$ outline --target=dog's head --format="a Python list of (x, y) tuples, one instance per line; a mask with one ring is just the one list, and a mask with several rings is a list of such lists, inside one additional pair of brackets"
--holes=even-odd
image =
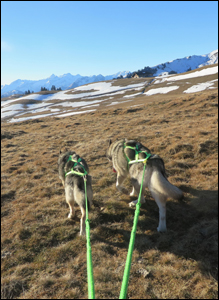
[(67, 161), (69, 156), (75, 154), (75, 151), (68, 150), (67, 148), (64, 148), (64, 150), (61, 150), (61, 147), (59, 151), (58, 165), (65, 164)]
[(112, 142), (110, 138), (108, 142), (108, 147), (106, 151), (106, 156), (109, 161), (112, 161), (111, 147), (110, 147), (112, 144)]

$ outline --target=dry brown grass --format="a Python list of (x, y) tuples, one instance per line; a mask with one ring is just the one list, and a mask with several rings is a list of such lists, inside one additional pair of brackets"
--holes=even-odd
[[(90, 214), (91, 238), (96, 298), (105, 298), (118, 299), (120, 291), (130, 234), (133, 223), (134, 209), (128, 207), (129, 197), (118, 192), (115, 187), (116, 175), (105, 156), (108, 138), (137, 138), (153, 152), (159, 154), (164, 160), (170, 181), (184, 191), (185, 197), (183, 202), (168, 200), (167, 207), (167, 233), (161, 234), (156, 231), (158, 223), (158, 207), (148, 191), (145, 190), (146, 204), (142, 205), (139, 219), (128, 289), (128, 299), (143, 298), (218, 299), (217, 247), (218, 149), (218, 115), (217, 111), (218, 95), (216, 89), (188, 95), (142, 97), (133, 104), (144, 104), (138, 107), (128, 107), (129, 103), (112, 108), (101, 107), (97, 112), (63, 118), (46, 118), (10, 124), (2, 123), (1, 195), (2, 265), (2, 299), (32, 299), (87, 298), (86, 240), (78, 235), (79, 231), (80, 208), (76, 207), (76, 216), (74, 220), (67, 219), (68, 209), (64, 196), (64, 191), (56, 169), (60, 145), (69, 147), (85, 158), (89, 165), (91, 174), (93, 178), (94, 206)], [(127, 188), (131, 189), (130, 181), (126, 179), (125, 184)]]

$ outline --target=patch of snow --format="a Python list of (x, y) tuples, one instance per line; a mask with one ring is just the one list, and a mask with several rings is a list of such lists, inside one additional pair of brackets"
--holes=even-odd
[[(113, 106), (111, 105), (121, 104), (121, 102), (115, 101), (113, 102), (112, 102), (108, 105), (106, 106)], [(122, 101), (122, 103), (129, 102), (132, 100), (125, 100), (127, 101)]]
[(81, 111), (75, 112), (70, 112), (63, 114), (57, 115), (54, 117), (64, 117), (77, 114), (88, 113), (96, 110), (94, 109), (92, 110)]
[(140, 93), (136, 93), (131, 95), (125, 95), (124, 98), (134, 97), (138, 95), (142, 95), (141, 91)]
[(149, 96), (152, 95), (160, 93), (161, 94), (165, 94), (174, 90), (178, 89), (180, 87), (178, 86), (172, 86), (168, 87), (163, 87), (154, 89), (150, 89), (150, 90), (144, 93), (144, 94)]
[(21, 112), (23, 112), (23, 108), (22, 104), (14, 104), (9, 107), (5, 107), (1, 108), (1, 119), (3, 119), (7, 117), (11, 117)]
[(138, 106), (136, 107), (144, 105), (146, 104), (135, 104), (137, 105), (132, 105), (129, 107), (135, 107)]
[(26, 117), (15, 119), (13, 118), (9, 120), (10, 123), (17, 122), (25, 121), (31, 119), (41, 118), (43, 117), (52, 116), (52, 114), (46, 114), (42, 115), (38, 115)]
[(110, 106), (115, 105), (121, 103), (117, 101), (113, 101), (115, 102), (112, 102), (108, 105), (106, 106)]
[(95, 104), (91, 105), (86, 105), (86, 108), (95, 107), (99, 106), (101, 104)]
[(212, 88), (212, 85), (214, 85), (214, 82), (218, 81), (216, 78), (216, 80), (208, 81), (209, 82), (200, 83), (189, 88), (182, 93), (193, 93), (202, 91), (206, 89)]
[(96, 93), (100, 94), (99, 93), (99, 92), (103, 93), (116, 92), (122, 90), (137, 88), (141, 87), (147, 83), (145, 82), (144, 82), (136, 84), (132, 84), (124, 87), (116, 86), (112, 86), (112, 83), (110, 82), (99, 82), (97, 83), (92, 83), (88, 85), (84, 86), (76, 87), (75, 90), (83, 90), (81, 91), (91, 90), (93, 89), (99, 91), (97, 92), (93, 92), (93, 94)]

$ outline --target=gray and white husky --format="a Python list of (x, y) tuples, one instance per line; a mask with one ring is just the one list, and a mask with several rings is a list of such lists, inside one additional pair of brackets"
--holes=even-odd
[[(74, 207), (74, 200), (78, 204), (81, 210), (82, 215), (80, 223), (80, 235), (84, 235), (85, 233), (86, 206), (85, 199), (85, 192), (84, 181), (83, 176), (71, 173), (67, 174), (73, 168), (74, 171), (84, 173), (85, 170), (88, 174), (89, 170), (88, 165), (84, 159), (79, 157), (74, 151), (67, 151), (63, 153), (60, 151), (58, 161), (58, 169), (59, 177), (62, 181), (65, 191), (66, 202), (68, 203), (70, 210), (70, 214), (69, 212), (68, 218), (73, 218), (75, 214)], [(86, 174), (86, 185), (88, 204), (88, 210), (92, 206), (93, 194), (91, 182), (91, 176)], [(80, 159), (80, 163), (76, 164), (74, 163)], [(70, 155), (71, 159), (69, 160)]]
[[(135, 160), (136, 151), (134, 149), (138, 149), (139, 153), (139, 159), (144, 159), (147, 155), (143, 151), (150, 153), (150, 150), (139, 142), (135, 140), (129, 140), (123, 139), (112, 143), (110, 140), (106, 155), (109, 160), (112, 161), (114, 170), (117, 172), (117, 179), (116, 186), (118, 190), (128, 195), (128, 191), (122, 186), (122, 183), (129, 173), (131, 178), (131, 182), (133, 186), (133, 189), (129, 196), (139, 195), (143, 172), (144, 164), (140, 162), (129, 164), (129, 160)], [(183, 198), (183, 194), (181, 190), (169, 182), (166, 175), (164, 163), (161, 157), (157, 155), (151, 155), (147, 160), (144, 177), (142, 192), (140, 202), (145, 204), (145, 201), (143, 192), (146, 187), (149, 189), (159, 208), (159, 224), (157, 229), (160, 233), (166, 231), (166, 201), (168, 197), (176, 200)], [(129, 203), (129, 206), (135, 206), (138, 200), (136, 200)]]

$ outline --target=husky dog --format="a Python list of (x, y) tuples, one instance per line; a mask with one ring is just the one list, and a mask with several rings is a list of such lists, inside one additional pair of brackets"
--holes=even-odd
[[(129, 161), (135, 160), (136, 153), (135, 149), (138, 149), (138, 159), (145, 159), (146, 155), (143, 151), (150, 153), (150, 150), (137, 141), (135, 140), (131, 140), (121, 139), (123, 140), (116, 141), (112, 143), (110, 139), (108, 150), (107, 148), (106, 154), (107, 158), (113, 163), (113, 170), (117, 172), (117, 179), (116, 186), (118, 190), (128, 195), (128, 191), (122, 186), (122, 183), (129, 173), (131, 178), (131, 182), (133, 186), (133, 189), (129, 196), (139, 195), (142, 179), (144, 166), (142, 162), (138, 162), (129, 164)], [(143, 183), (143, 187), (140, 202), (145, 203), (143, 191), (146, 187), (149, 189), (159, 208), (159, 224), (157, 228), (160, 233), (166, 231), (166, 201), (168, 197), (175, 199), (179, 199), (183, 198), (183, 194), (181, 190), (169, 182), (166, 175), (164, 163), (162, 159), (157, 155), (151, 155), (147, 160)], [(136, 206), (138, 199), (129, 203), (129, 206)]]
[[(73, 218), (75, 214), (74, 207), (74, 201), (79, 205), (81, 210), (82, 216), (80, 222), (80, 235), (85, 235), (85, 226), (86, 210), (85, 195), (84, 180), (83, 176), (77, 174), (71, 173), (71, 169), (82, 174), (86, 171), (88, 174), (89, 169), (87, 164), (84, 159), (79, 157), (74, 151), (67, 151), (62, 153), (60, 149), (58, 161), (58, 170), (59, 176), (65, 189), (65, 193), (66, 201), (69, 205), (70, 211), (68, 218)], [(91, 183), (91, 176), (86, 174), (86, 185), (88, 204), (88, 209), (92, 206), (93, 195)]]

